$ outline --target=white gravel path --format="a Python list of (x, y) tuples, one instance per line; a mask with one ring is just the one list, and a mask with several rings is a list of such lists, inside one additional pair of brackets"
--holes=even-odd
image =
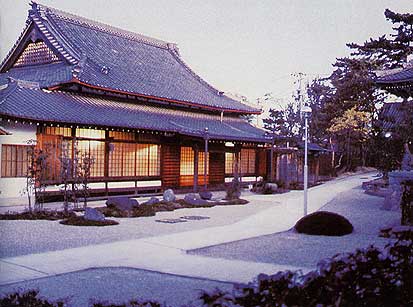
[(353, 251), (358, 248), (366, 247), (372, 244), (382, 248), (389, 240), (378, 237), (379, 229), (385, 226), (399, 224), (400, 214), (399, 212), (381, 210), (383, 198), (368, 195), (360, 188), (356, 188), (340, 194), (320, 210), (335, 212), (347, 217), (354, 226), (354, 230), (352, 234), (340, 237), (314, 236), (299, 234), (292, 230), (280, 233), (209, 247), (193, 250), (188, 253), (206, 256), (249, 261), (271, 263), (307, 267), (314, 267), (321, 259), (333, 256), (338, 253)]
[[(265, 203), (261, 204), (251, 204), (232, 206), (218, 206), (211, 208), (203, 208), (181, 209), (170, 212), (159, 212), (153, 217), (111, 219), (117, 220), (120, 224), (115, 226), (99, 227), (81, 227), (62, 225), (57, 221), (36, 221), (18, 220), (12, 221), (0, 220), (0, 258), (11, 257), (23, 255), (90, 245), (135, 239), (200, 229), (231, 224), (241, 220), (258, 212), (267, 209), (272, 204)], [(155, 222), (156, 219), (175, 218), (189, 215), (207, 216), (211, 219), (189, 221), (184, 223), (170, 224)]]

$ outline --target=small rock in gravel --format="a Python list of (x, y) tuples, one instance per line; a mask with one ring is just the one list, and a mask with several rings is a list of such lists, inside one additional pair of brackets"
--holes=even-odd
[(206, 200), (211, 200), (212, 196), (213, 196), (211, 192), (209, 191), (203, 191), (199, 192), (199, 195), (201, 199)]
[(141, 204), (144, 205), (152, 205), (157, 204), (161, 201), (156, 197), (151, 197), (149, 200)]
[(188, 193), (190, 194), (185, 195), (184, 199), (186, 203), (197, 206), (200, 205), (204, 205), (208, 204), (208, 201), (199, 198), (198, 195), (197, 195), (193, 193)]
[(167, 202), (172, 202), (176, 200), (176, 197), (172, 189), (168, 189), (164, 191), (163, 196), (163, 200)]
[(86, 209), (85, 207), (85, 211), (84, 218), (85, 220), (94, 221), (105, 221), (105, 217), (103, 213), (102, 213), (96, 209), (87, 207)]
[(113, 208), (117, 209), (121, 211), (129, 211), (133, 210), (133, 208), (138, 206), (139, 204), (137, 200), (131, 198), (125, 197), (111, 197), (113, 198), (109, 198), (106, 202), (107, 207), (109, 208)]

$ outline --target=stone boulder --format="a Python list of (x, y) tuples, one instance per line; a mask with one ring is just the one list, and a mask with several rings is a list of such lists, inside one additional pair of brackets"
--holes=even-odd
[(84, 216), (82, 217), (86, 220), (93, 221), (105, 221), (105, 215), (96, 209), (87, 207), (86, 206)]
[(207, 191), (203, 191), (199, 192), (199, 195), (201, 199), (206, 200), (211, 200), (213, 195), (212, 194), (211, 192)]
[(174, 202), (176, 199), (176, 197), (172, 189), (168, 189), (164, 191), (163, 196), (163, 200), (167, 202)]
[(131, 198), (125, 197), (111, 197), (113, 198), (109, 198), (106, 202), (106, 206), (109, 208), (116, 209), (122, 211), (132, 211), (135, 206), (136, 208), (139, 204), (137, 200)]
[(265, 190), (266, 190), (270, 191), (274, 193), (277, 192), (278, 186), (276, 183), (266, 183), (265, 186)]
[(190, 193), (185, 195), (184, 200), (187, 203), (194, 206), (200, 206), (208, 204), (208, 201), (203, 199), (199, 198), (199, 196), (193, 193)]
[(151, 197), (149, 200), (141, 204), (144, 205), (154, 205), (160, 203), (160, 200), (156, 197)]

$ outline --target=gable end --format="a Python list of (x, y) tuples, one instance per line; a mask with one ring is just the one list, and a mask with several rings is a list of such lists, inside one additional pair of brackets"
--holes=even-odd
[(44, 41), (39, 41), (35, 42), (30, 42), (26, 47), (21, 53), (13, 65), (13, 67), (20, 67), (24, 66), (33, 65), (53, 63), (60, 62), (59, 57), (55, 54), (53, 50), (50, 49)]

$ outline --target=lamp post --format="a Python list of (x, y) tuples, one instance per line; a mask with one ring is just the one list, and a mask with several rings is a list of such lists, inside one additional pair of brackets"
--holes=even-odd
[(307, 214), (308, 198), (308, 116), (311, 114), (312, 110), (309, 106), (304, 105), (301, 109), (301, 113), (304, 115), (305, 125), (304, 123), (305, 137), (305, 144), (304, 163), (304, 216), (308, 215)]

